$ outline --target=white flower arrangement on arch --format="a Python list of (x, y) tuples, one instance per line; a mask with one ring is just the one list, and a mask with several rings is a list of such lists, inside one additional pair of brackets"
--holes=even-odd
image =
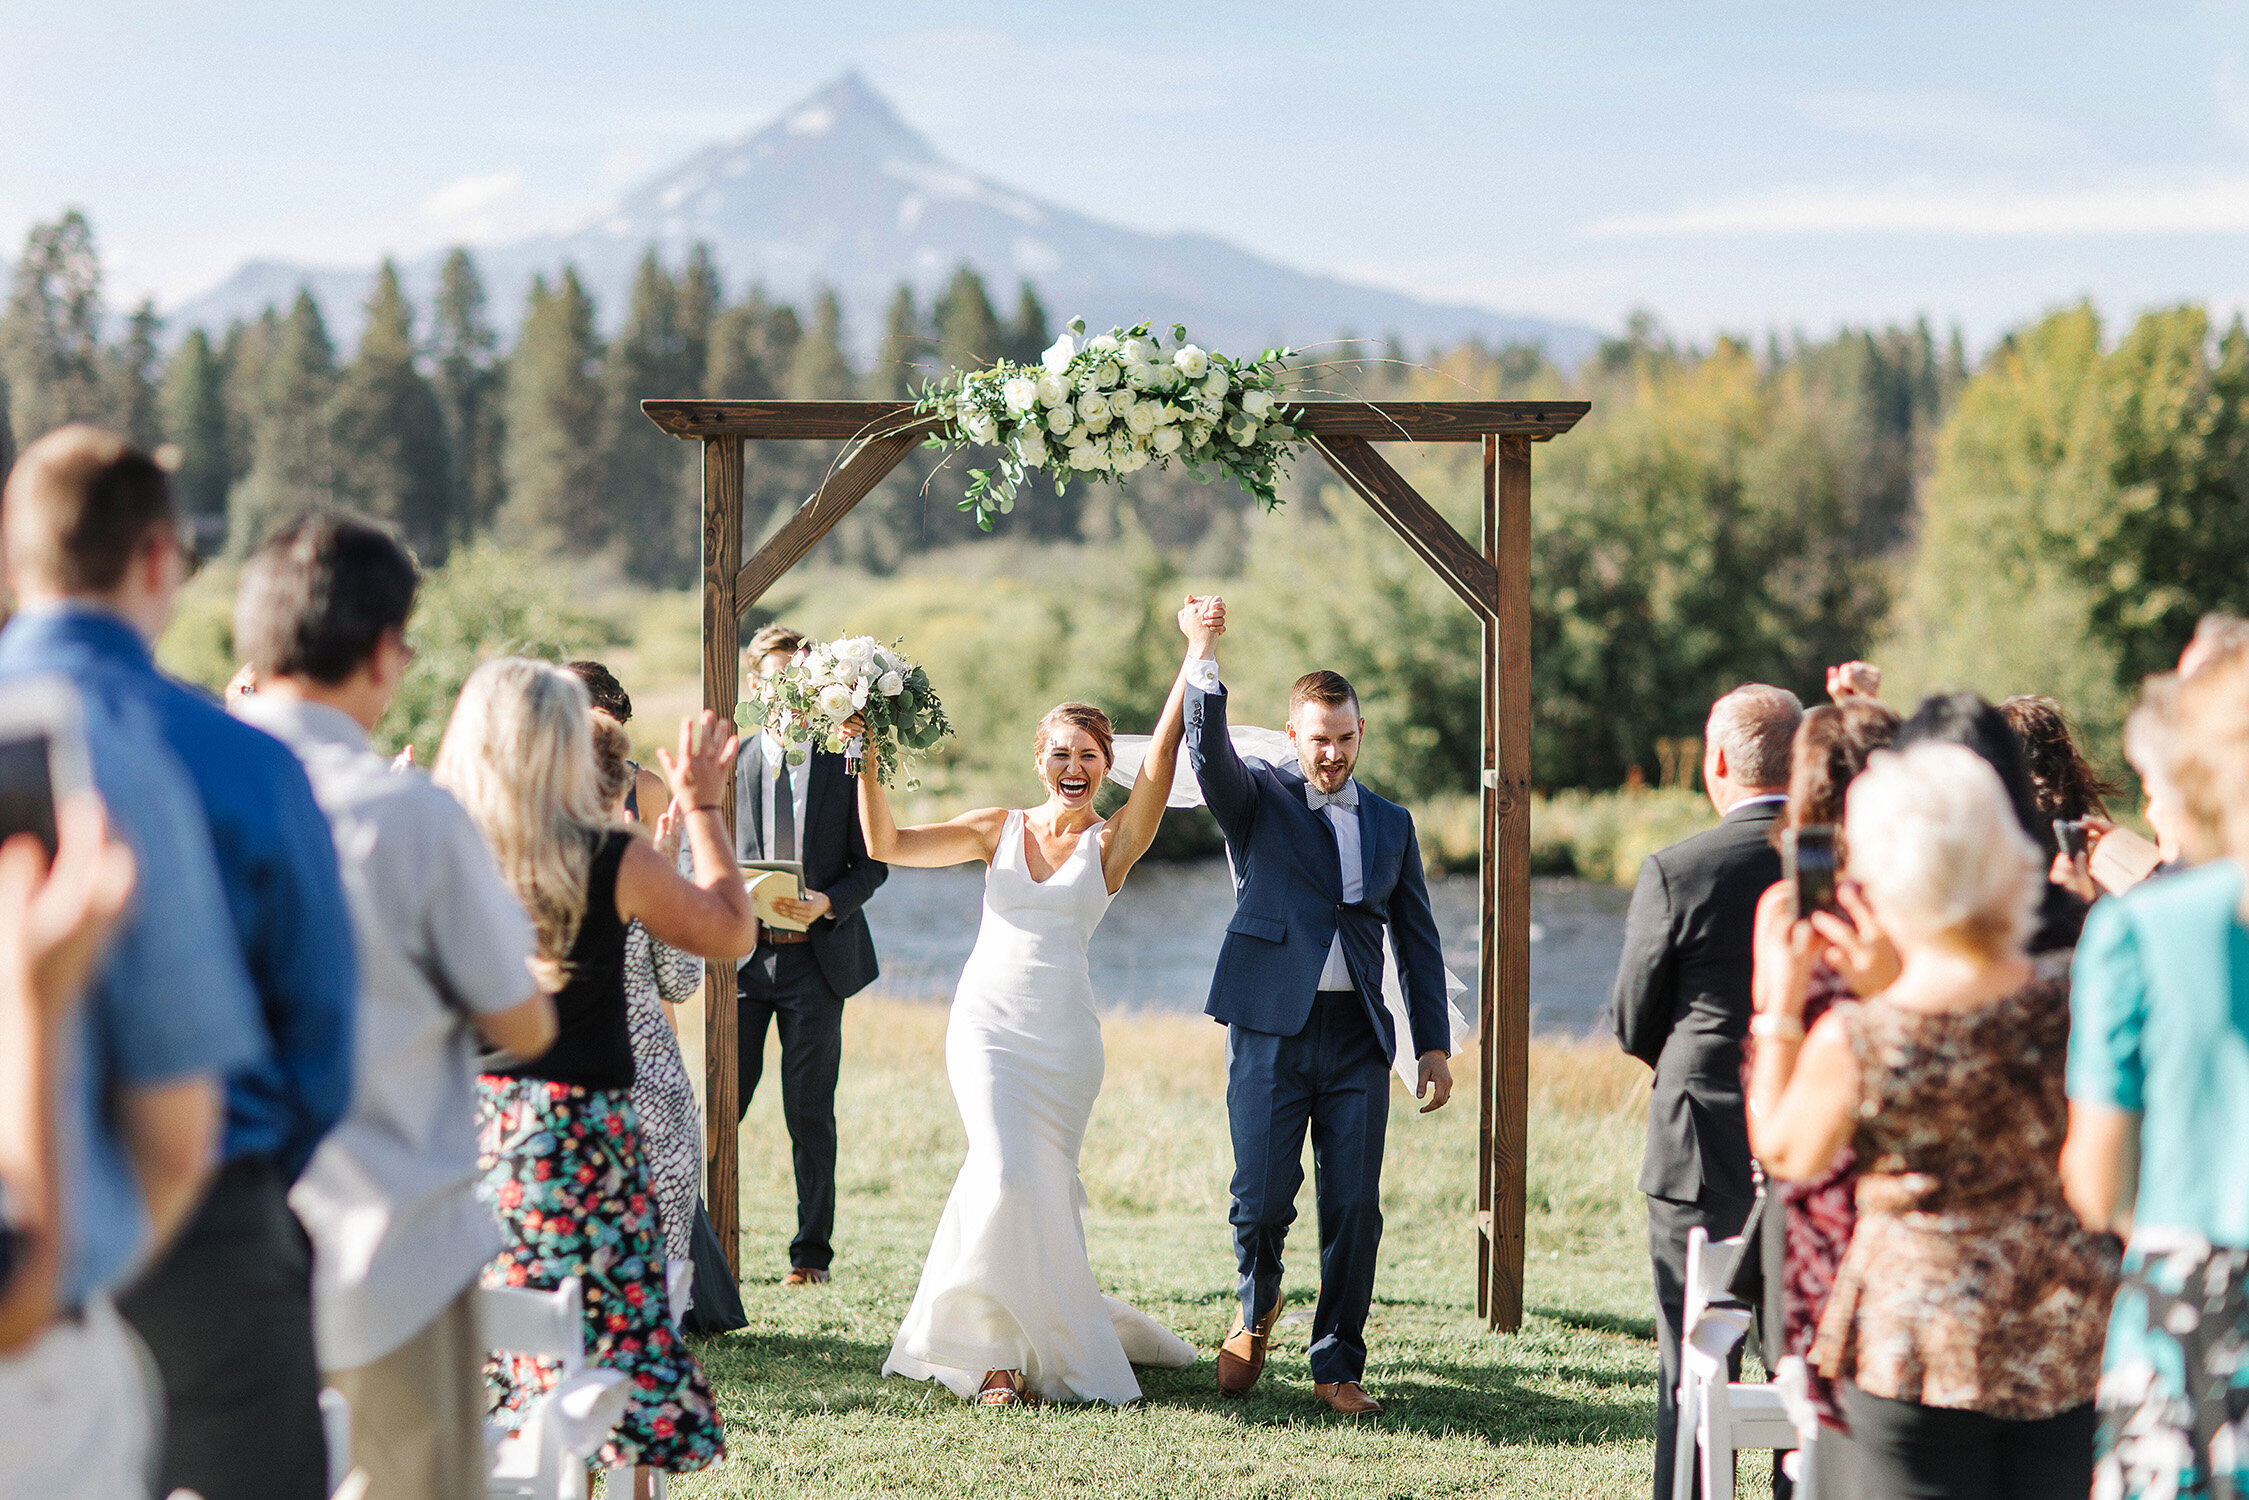
[(970, 485), (958, 508), (974, 513), (979, 528), (990, 531), (994, 515), (1012, 512), (1020, 485), (1034, 470), (1048, 473), (1060, 493), (1074, 474), (1107, 481), (1177, 460), (1206, 483), (1214, 471), (1232, 479), (1270, 511), (1279, 505), (1276, 486), (1282, 465), (1301, 438), (1280, 388), (1291, 349), (1269, 349), (1252, 359), (1232, 359), (1187, 343), (1184, 326), (1174, 324), (1169, 350), (1146, 322), (1087, 338), (1081, 317), (1031, 367), (1004, 359), (985, 369), (957, 372), (926, 387), (914, 409), (943, 419), (926, 446), (954, 450), (973, 445), (999, 448), (997, 465), (969, 470)]

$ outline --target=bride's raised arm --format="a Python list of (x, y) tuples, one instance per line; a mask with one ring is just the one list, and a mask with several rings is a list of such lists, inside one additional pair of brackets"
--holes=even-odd
[[(1112, 894), (1120, 888), (1128, 872), (1148, 850), (1157, 832), (1174, 783), (1178, 753), (1183, 735), (1186, 674), (1184, 662), (1152, 734), (1152, 741), (1124, 806), (1111, 819), (1103, 859), (1103, 875)], [(1181, 613), (1183, 627), (1190, 612), (1223, 630), (1224, 601), (1215, 596), (1200, 598), (1190, 595)]]
[(1004, 807), (973, 810), (943, 823), (897, 827), (886, 792), (874, 774), (874, 757), (868, 756), (858, 781), (858, 810), (869, 857), (883, 863), (908, 867), (942, 867), (978, 861), (991, 862), (1008, 813)]

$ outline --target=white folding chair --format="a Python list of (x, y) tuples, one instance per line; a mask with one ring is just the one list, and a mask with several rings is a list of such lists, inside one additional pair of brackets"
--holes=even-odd
[[(1702, 1500), (1733, 1500), (1735, 1453), (1741, 1449), (1796, 1449), (1801, 1441), (1795, 1412), (1780, 1385), (1732, 1382), (1727, 1360), (1749, 1329), (1752, 1312), (1727, 1298), (1727, 1289), (1745, 1242), (1739, 1237), (1713, 1243), (1701, 1227), (1690, 1229), (1686, 1267), (1672, 1500), (1692, 1500), (1693, 1465), (1700, 1454)], [(1804, 1477), (1797, 1491), (1800, 1500), (1811, 1500), (1810, 1465), (1802, 1465)]]
[(588, 1458), (598, 1450), (625, 1410), (631, 1389), (622, 1371), (586, 1367), (581, 1282), (572, 1276), (550, 1292), (513, 1288), (483, 1288), (478, 1303), (487, 1348), (495, 1352), (539, 1356), (557, 1361), (562, 1368), (557, 1383), (532, 1406), (520, 1427), (512, 1431), (488, 1422), (485, 1436), (492, 1455), (487, 1487), (489, 1500), (588, 1500)]

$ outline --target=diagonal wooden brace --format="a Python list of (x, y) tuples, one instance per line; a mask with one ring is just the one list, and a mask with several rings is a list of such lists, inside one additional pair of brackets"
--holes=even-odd
[(1307, 441), (1481, 620), (1492, 620), (1498, 601), (1497, 570), (1362, 437), (1312, 436)]
[(924, 438), (918, 428), (875, 434), (858, 442), (815, 491), (762, 547), (742, 565), (736, 579), (733, 604), (738, 615), (746, 611), (799, 561)]

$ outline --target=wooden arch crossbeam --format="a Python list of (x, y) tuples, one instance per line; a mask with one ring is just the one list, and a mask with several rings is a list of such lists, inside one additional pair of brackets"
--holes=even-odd
[[(1296, 425), (1316, 451), (1476, 615), (1482, 624), (1482, 809), (1479, 997), (1480, 1019), (1477, 1308), (1490, 1328), (1513, 1331), (1522, 1317), (1529, 1016), (1530, 444), (1567, 433), (1589, 410), (1588, 402), (1377, 402), (1303, 401)], [(667, 433), (703, 443), (702, 656), (704, 706), (729, 721), (738, 703), (741, 617), (934, 429), (937, 420), (902, 401), (772, 401), (646, 400), (641, 410)], [(712, 965), (706, 975), (706, 1202), (729, 1263), (739, 1272), (736, 975), (728, 965)], [(745, 442), (840, 440), (850, 445), (816, 490), (747, 560), (742, 559)], [(1481, 547), (1464, 537), (1376, 451), (1386, 441), (1480, 442), (1483, 446)], [(736, 815), (731, 779), (722, 798), (729, 828)]]

